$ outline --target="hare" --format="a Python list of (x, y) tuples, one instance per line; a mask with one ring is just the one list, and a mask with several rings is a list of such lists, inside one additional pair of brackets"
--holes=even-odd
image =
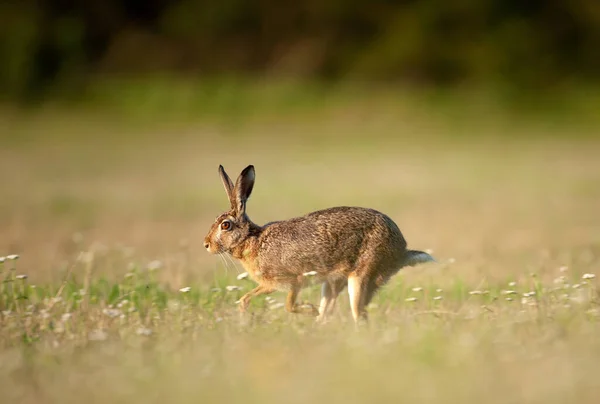
[(300, 290), (310, 284), (310, 277), (322, 284), (320, 304), (318, 310), (310, 304), (312, 314), (321, 322), (332, 312), (338, 295), (347, 284), (352, 315), (355, 322), (368, 319), (366, 308), (379, 288), (403, 267), (436, 260), (430, 255), (421, 251), (407, 250), (407, 243), (395, 222), (385, 214), (369, 208), (342, 206), (315, 211), (300, 217), (268, 223), (262, 226), (253, 223), (246, 214), (246, 206), (255, 182), (255, 171), (253, 165), (249, 165), (241, 173), (234, 184), (223, 168), (219, 165), (219, 173), (231, 205), (230, 209), (217, 217), (205, 238), (204, 245), (210, 254), (227, 253), (241, 262), (250, 277), (259, 285), (239, 299), (240, 311), (245, 312), (253, 297), (278, 291), (287, 291), (286, 310), (293, 313), (303, 312), (306, 305), (296, 304), (297, 296)]

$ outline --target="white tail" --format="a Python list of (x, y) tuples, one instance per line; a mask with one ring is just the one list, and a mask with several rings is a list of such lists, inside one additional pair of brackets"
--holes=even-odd
[(415, 266), (422, 263), (431, 262), (437, 262), (434, 257), (429, 254), (422, 251), (414, 250), (407, 250), (405, 256), (403, 266)]

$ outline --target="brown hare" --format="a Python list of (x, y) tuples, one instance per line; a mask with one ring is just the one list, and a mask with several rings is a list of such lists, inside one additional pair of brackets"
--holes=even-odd
[(299, 306), (296, 302), (299, 291), (313, 280), (322, 283), (321, 300), (318, 310), (310, 305), (318, 321), (323, 321), (332, 310), (338, 295), (347, 285), (352, 313), (355, 323), (367, 318), (366, 308), (378, 289), (403, 267), (436, 260), (430, 255), (421, 251), (407, 250), (407, 244), (397, 225), (388, 216), (373, 209), (341, 206), (317, 211), (292, 219), (268, 223), (262, 226), (253, 223), (246, 214), (246, 206), (255, 182), (255, 168), (251, 165), (243, 170), (234, 184), (223, 168), (219, 165), (219, 172), (231, 205), (229, 210), (217, 217), (205, 238), (204, 245), (208, 252), (214, 254), (227, 253), (240, 261), (251, 278), (259, 285), (241, 297), (239, 303), (241, 312), (246, 310), (252, 297), (277, 291), (287, 291), (286, 310), (294, 313), (302, 311), (306, 305)]

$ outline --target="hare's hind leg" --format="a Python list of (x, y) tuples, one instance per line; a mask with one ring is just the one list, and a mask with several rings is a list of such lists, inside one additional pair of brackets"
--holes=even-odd
[(365, 308), (369, 305), (378, 290), (388, 282), (391, 276), (387, 274), (386, 275), (372, 276), (367, 283), (366, 288), (364, 302)]
[(348, 291), (351, 309), (354, 320), (357, 324), (362, 321), (367, 321), (368, 319), (367, 313), (365, 309), (365, 295), (366, 297), (365, 278), (363, 277), (357, 276), (355, 272), (348, 277)]
[(325, 281), (322, 286), (321, 294), (321, 298), (319, 308), (319, 314), (317, 318), (317, 322), (324, 322), (328, 314), (332, 313), (335, 307), (336, 301), (339, 294), (346, 286), (346, 278), (338, 280), (330, 281)]

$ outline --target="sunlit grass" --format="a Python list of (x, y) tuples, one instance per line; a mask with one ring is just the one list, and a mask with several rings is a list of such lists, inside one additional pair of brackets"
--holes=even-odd
[[(600, 331), (598, 280), (600, 245), (600, 143), (579, 133), (597, 129), (593, 120), (572, 125), (552, 119), (530, 125), (469, 103), (435, 110), (402, 101), (402, 97), (337, 99), (314, 90), (297, 103), (284, 87), (267, 95), (245, 114), (228, 116), (229, 107), (249, 103), (264, 90), (248, 91), (239, 101), (224, 95), (200, 119), (212, 114), (225, 119), (188, 124), (196, 105), (175, 102), (167, 114), (182, 120), (175, 125), (155, 126), (168, 95), (137, 105), (149, 90), (143, 88), (114, 107), (146, 121), (133, 134), (122, 122), (52, 111), (25, 119), (17, 114), (7, 127), (10, 137), (0, 150), (0, 388), (7, 403), (66, 403), (331, 402), (595, 403), (599, 395)], [(344, 204), (368, 206), (384, 211), (398, 223), (412, 249), (430, 249), (439, 262), (403, 270), (382, 289), (369, 307), (370, 324), (360, 329), (354, 328), (346, 293), (341, 294), (332, 322), (319, 327), (311, 317), (286, 313), (283, 292), (252, 300), (248, 315), (239, 314), (237, 300), (254, 286), (238, 264), (207, 254), (201, 243), (210, 223), (228, 204), (215, 169), (221, 163), (232, 173), (251, 163), (257, 168), (257, 181), (247, 212), (259, 224), (307, 213), (315, 209)], [(318, 305), (319, 284), (303, 290), (300, 299)], [(266, 113), (268, 106), (289, 96), (289, 103)], [(201, 106), (210, 93), (190, 94)]]
[[(551, 402), (562, 402), (575, 396), (590, 404), (599, 387), (593, 374), (600, 349), (600, 297), (594, 273), (555, 268), (554, 279), (544, 283), (536, 273), (524, 280), (473, 284), (456, 277), (455, 285), (414, 284), (401, 280), (401, 275), (380, 293), (370, 307), (371, 321), (367, 327), (355, 329), (345, 299), (341, 298), (334, 319), (326, 325), (316, 325), (311, 318), (286, 313), (281, 303), (284, 296), (277, 294), (254, 300), (249, 313), (241, 316), (234, 301), (253, 284), (245, 278), (232, 276), (215, 279), (213, 285), (195, 283), (176, 290), (154, 280), (161, 266), (157, 261), (145, 266), (132, 263), (120, 282), (97, 278), (90, 269), (96, 259), (84, 253), (70, 268), (59, 285), (38, 284), (20, 269), (18, 260), (8, 257), (2, 260), (2, 288), (0, 292), (0, 356), (3, 362), (0, 381), (14, 380), (4, 396), (18, 402), (34, 400), (58, 402), (66, 391), (95, 402), (131, 400), (156, 402), (167, 397), (176, 402), (235, 400), (243, 396), (251, 402), (276, 402), (279, 394), (288, 394), (291, 401), (315, 400), (322, 401), (340, 395), (348, 402), (361, 402), (368, 396), (381, 400), (401, 398), (429, 402), (464, 400), (474, 402), (492, 394), (488, 401), (547, 402), (552, 391)], [(316, 288), (308, 288), (304, 297), (317, 298)], [(540, 371), (546, 378), (532, 376)], [(549, 372), (547, 366), (561, 366)]]

